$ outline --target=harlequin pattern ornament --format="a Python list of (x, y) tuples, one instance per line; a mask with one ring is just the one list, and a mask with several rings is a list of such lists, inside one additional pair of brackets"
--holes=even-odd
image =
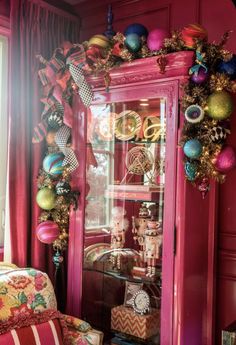
[(196, 39), (201, 40), (206, 40), (208, 35), (207, 32), (207, 30), (199, 24), (189, 24), (189, 25), (183, 28), (181, 34), (182, 32), (182, 39), (184, 42), (186, 47), (191, 48), (193, 48), (195, 45), (195, 41)]
[(186, 120), (190, 123), (197, 123), (203, 120), (204, 116), (204, 113), (203, 108), (196, 104), (192, 105), (191, 105), (186, 109), (185, 114), (185, 116)]
[(68, 195), (71, 191), (71, 187), (69, 183), (64, 181), (59, 181), (56, 185), (56, 194), (59, 195), (64, 195), (62, 196)]
[(169, 34), (167, 30), (157, 28), (149, 32), (147, 39), (147, 45), (150, 51), (161, 50), (159, 49), (163, 48), (164, 43), (164, 39), (169, 37)]
[(197, 175), (197, 165), (193, 163), (189, 162), (186, 162), (184, 167), (185, 171), (186, 177), (189, 181), (194, 181), (196, 179)]
[(61, 266), (60, 265), (64, 260), (63, 256), (57, 251), (53, 257), (53, 262), (57, 268)]
[(207, 70), (205, 68), (201, 67), (200, 67), (197, 73), (193, 73), (191, 77), (191, 80), (196, 84), (201, 84), (205, 82), (206, 82), (207, 79), (209, 75)]
[(231, 79), (236, 79), (236, 55), (232, 55), (234, 56), (228, 61), (221, 61), (218, 66), (217, 71), (220, 73), (224, 73), (228, 75)]
[(140, 50), (141, 46), (141, 41), (140, 36), (134, 33), (131, 33), (127, 35), (125, 40), (125, 44), (129, 51), (134, 52), (136, 52)]
[(229, 117), (233, 111), (233, 102), (232, 97), (228, 92), (224, 91), (217, 91), (210, 95), (207, 100), (207, 115), (216, 120), (221, 120), (225, 119)]
[(236, 167), (236, 157), (234, 149), (230, 146), (225, 146), (217, 156), (216, 159), (215, 163), (215, 167), (219, 172), (226, 173), (235, 167)]
[(230, 131), (220, 126), (214, 126), (211, 130), (211, 132), (210, 137), (213, 143), (219, 143), (225, 140), (227, 136), (227, 132)]
[(56, 111), (53, 112), (49, 115), (47, 120), (49, 127), (50, 127), (56, 130), (60, 128), (63, 124), (63, 115), (60, 113)]
[(202, 146), (198, 139), (189, 139), (184, 145), (183, 149), (185, 154), (188, 158), (195, 159), (199, 158), (202, 152)]
[(130, 34), (136, 34), (140, 37), (143, 36), (147, 37), (148, 33), (148, 32), (147, 28), (143, 25), (138, 23), (134, 23), (132, 24), (131, 24), (125, 29), (124, 34), (126, 36)]
[(53, 153), (46, 156), (43, 161), (43, 168), (45, 172), (51, 175), (56, 176), (62, 174), (64, 167), (62, 164), (65, 157), (63, 153), (59, 152), (57, 153)]
[(55, 192), (51, 189), (47, 187), (43, 188), (44, 189), (39, 190), (36, 196), (36, 201), (39, 207), (45, 210), (50, 210), (54, 208), (55, 206), (56, 197)]
[(50, 244), (55, 241), (58, 237), (60, 232), (59, 229), (58, 225), (54, 222), (50, 220), (48, 220), (39, 224), (36, 229), (36, 234), (39, 241), (46, 244)]
[(88, 44), (89, 48), (91, 46), (96, 46), (100, 48), (107, 48), (109, 44), (109, 40), (106, 36), (101, 34), (98, 34), (93, 36), (89, 39)]

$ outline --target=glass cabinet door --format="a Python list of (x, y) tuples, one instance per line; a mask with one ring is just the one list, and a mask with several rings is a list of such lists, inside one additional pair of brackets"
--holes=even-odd
[[(133, 337), (124, 330), (116, 330), (112, 321), (114, 308), (118, 307), (127, 308), (137, 315), (149, 315), (153, 314), (157, 321), (156, 328), (150, 335), (150, 344), (159, 344), (159, 326), (162, 303), (163, 234), (165, 230), (163, 223), (166, 179), (165, 167), (166, 163), (167, 123), (167, 97), (146, 97), (129, 100), (124, 95), (122, 101), (106, 102), (92, 105), (88, 111), (87, 142), (87, 167), (86, 180), (87, 190), (85, 214), (85, 239), (83, 281), (83, 294), (82, 317), (95, 327), (104, 331), (106, 340), (118, 334), (122, 337)], [(140, 303), (136, 306), (135, 297), (139, 290), (146, 291), (140, 298)], [(145, 293), (148, 300), (146, 305), (143, 301)]]

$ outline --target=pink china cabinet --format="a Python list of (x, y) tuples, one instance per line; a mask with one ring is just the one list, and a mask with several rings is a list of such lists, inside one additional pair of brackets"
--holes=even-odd
[[(156, 57), (135, 60), (131, 63), (125, 63), (109, 72), (111, 79), (109, 90), (105, 89), (103, 76), (91, 76), (87, 79), (93, 88), (94, 98), (91, 107), (87, 110), (77, 101), (73, 131), (73, 144), (79, 158), (80, 166), (73, 178), (73, 183), (80, 191), (79, 209), (71, 215), (68, 264), (68, 312), (80, 316), (105, 333), (105, 344), (135, 343), (170, 345), (199, 345), (212, 344), (214, 306), (213, 293), (214, 281), (213, 277), (214, 259), (214, 213), (215, 189), (213, 184), (207, 196), (203, 200), (199, 191), (186, 181), (183, 166), (183, 154), (180, 146), (181, 130), (184, 118), (181, 112), (180, 101), (183, 84), (188, 80), (188, 71), (194, 60), (193, 52), (187, 51), (167, 55), (166, 66), (161, 71)], [(152, 319), (152, 326), (147, 324), (141, 332), (141, 321)], [(135, 324), (129, 325), (135, 319)]]

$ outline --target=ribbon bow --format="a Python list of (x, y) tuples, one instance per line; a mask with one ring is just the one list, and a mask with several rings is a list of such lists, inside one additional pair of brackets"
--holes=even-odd
[(79, 165), (78, 161), (74, 152), (72, 149), (66, 146), (71, 133), (71, 132), (70, 128), (65, 125), (61, 127), (60, 127), (55, 136), (55, 141), (58, 146), (65, 156), (65, 157), (62, 164), (64, 166), (69, 165), (69, 172), (71, 172), (75, 170)]

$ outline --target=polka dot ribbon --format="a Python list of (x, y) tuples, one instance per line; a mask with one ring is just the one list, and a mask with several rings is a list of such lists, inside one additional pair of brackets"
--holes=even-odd
[(71, 132), (70, 128), (66, 126), (62, 126), (57, 132), (55, 137), (55, 141), (58, 146), (65, 156), (64, 160), (62, 164), (64, 166), (68, 165), (70, 167), (68, 168), (70, 172), (74, 171), (79, 165), (78, 161), (74, 152), (71, 148), (66, 146), (71, 133)]

